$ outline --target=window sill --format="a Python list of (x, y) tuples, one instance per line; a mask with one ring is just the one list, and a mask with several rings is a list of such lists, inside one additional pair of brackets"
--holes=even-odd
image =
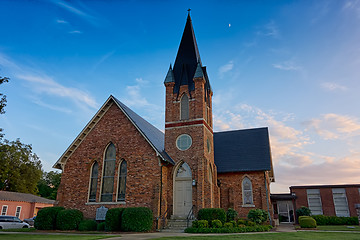
[(255, 207), (255, 205), (251, 204), (253, 205), (248, 204), (246, 205), (242, 205), (242, 207)]
[(122, 202), (88, 202), (84, 204), (87, 205), (120, 205), (118, 204), (123, 205), (124, 205), (127, 203), (124, 201), (120, 201)]

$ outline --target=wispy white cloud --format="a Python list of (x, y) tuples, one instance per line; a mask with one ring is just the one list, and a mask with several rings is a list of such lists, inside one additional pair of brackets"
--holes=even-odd
[(72, 111), (68, 108), (66, 108), (50, 104), (46, 103), (41, 100), (37, 98), (33, 97), (32, 102), (42, 107), (44, 107), (55, 111), (62, 112), (68, 114), (70, 114)]
[(74, 31), (69, 31), (70, 34), (82, 34), (82, 32), (78, 30), (72, 30)]
[(326, 90), (331, 91), (337, 91), (335, 90), (345, 91), (349, 89), (346, 87), (333, 82), (325, 82), (321, 84), (321, 87)]
[(328, 114), (324, 114), (319, 118), (315, 118), (310, 120), (303, 123), (306, 126), (307, 130), (311, 130), (315, 132), (326, 140), (342, 138), (346, 138), (350, 136), (360, 135), (360, 123), (359, 119), (350, 116), (334, 114), (333, 112)]
[(38, 97), (31, 97), (35, 104), (55, 110), (59, 111), (63, 111), (65, 110), (54, 106), (47, 102), (46, 105), (39, 96), (43, 96), (60, 97), (60, 98), (70, 100), (74, 103), (79, 107), (83, 109), (89, 109), (87, 108), (95, 109), (99, 107), (95, 99), (88, 93), (83, 90), (76, 88), (71, 87), (67, 87), (57, 82), (51, 77), (48, 76), (40, 70), (16, 63), (9, 58), (3, 54), (0, 54), (0, 65), (8, 69), (11, 74), (16, 78), (24, 81), (29, 84), (26, 85), (30, 90), (39, 95)]
[(280, 38), (280, 32), (279, 28), (275, 22), (275, 21), (272, 20), (266, 24), (262, 27), (262, 29), (257, 32), (257, 35), (264, 36), (266, 36), (274, 38)]
[(56, 19), (56, 23), (63, 24), (68, 24), (68, 22), (62, 19)]
[(107, 53), (100, 58), (100, 60), (95, 63), (92, 69), (92, 71), (95, 71), (98, 67), (100, 65), (104, 62), (116, 52), (116, 50), (114, 50), (112, 51)]
[(219, 69), (219, 74), (221, 78), (225, 75), (224, 74), (232, 70), (234, 66), (234, 62), (232, 61), (230, 61), (224, 65), (222, 65)]
[(85, 20), (94, 25), (97, 25), (97, 20), (95, 17), (88, 13), (75, 7), (68, 2), (67, 2), (60, 0), (53, 0), (52, 2), (58, 6), (80, 17)]
[(291, 61), (287, 61), (280, 63), (272, 64), (274, 68), (281, 69), (279, 70), (292, 71), (299, 71), (303, 69), (301, 66), (296, 64), (295, 62)]

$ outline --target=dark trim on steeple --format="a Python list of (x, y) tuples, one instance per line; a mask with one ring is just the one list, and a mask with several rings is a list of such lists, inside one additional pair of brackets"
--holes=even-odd
[(198, 61), (201, 65), (201, 60), (193, 28), (191, 19), (190, 14), (188, 14), (186, 23), (180, 44), (176, 58), (173, 70), (175, 80), (174, 93), (178, 93), (181, 85), (188, 85), (189, 92), (194, 90), (195, 86), (193, 80), (193, 79), (197, 66)]

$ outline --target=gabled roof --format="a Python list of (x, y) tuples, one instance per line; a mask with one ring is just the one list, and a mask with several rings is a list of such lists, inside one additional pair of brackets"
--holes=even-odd
[(38, 196), (32, 194), (15, 192), (5, 191), (0, 191), (0, 200), (9, 201), (27, 202), (32, 203), (39, 203), (54, 204), (56, 200), (52, 200), (48, 199)]
[(145, 120), (134, 112), (124, 104), (120, 101), (111, 95), (77, 137), (63, 154), (54, 165), (53, 168), (63, 169), (63, 167), (66, 163), (67, 160), (77, 148), (85, 138), (87, 135), (98, 122), (111, 106), (115, 103), (130, 121), (137, 129), (160, 157), (163, 160), (172, 164), (174, 164), (174, 162), (164, 150), (164, 133)]
[(230, 131), (220, 132), (214, 132), (214, 158), (218, 173), (252, 171), (270, 171), (270, 177), (273, 177), (272, 171), (273, 172), (271, 155), (269, 139), (268, 128), (258, 128), (254, 129), (250, 129)]

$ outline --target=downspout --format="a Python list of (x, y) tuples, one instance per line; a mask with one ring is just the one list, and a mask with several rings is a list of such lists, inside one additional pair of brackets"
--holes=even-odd
[(160, 204), (159, 202), (160, 207), (159, 212), (159, 216), (156, 223), (157, 225), (157, 229), (160, 229), (161, 225), (159, 228), (159, 220), (161, 221), (161, 219), (159, 219), (162, 215), (161, 213), (162, 207), (162, 176), (163, 178), (162, 174), (162, 170), (163, 166), (161, 162), (161, 160), (159, 161), (160, 165), (160, 186), (159, 184), (160, 188)]
[(265, 182), (266, 196), (267, 204), (268, 216), (270, 223), (270, 225), (274, 224), (272, 222), (270, 211), (269, 201), (270, 202), (268, 191), (267, 182), (266, 176), (266, 172), (264, 170), (264, 178)]

